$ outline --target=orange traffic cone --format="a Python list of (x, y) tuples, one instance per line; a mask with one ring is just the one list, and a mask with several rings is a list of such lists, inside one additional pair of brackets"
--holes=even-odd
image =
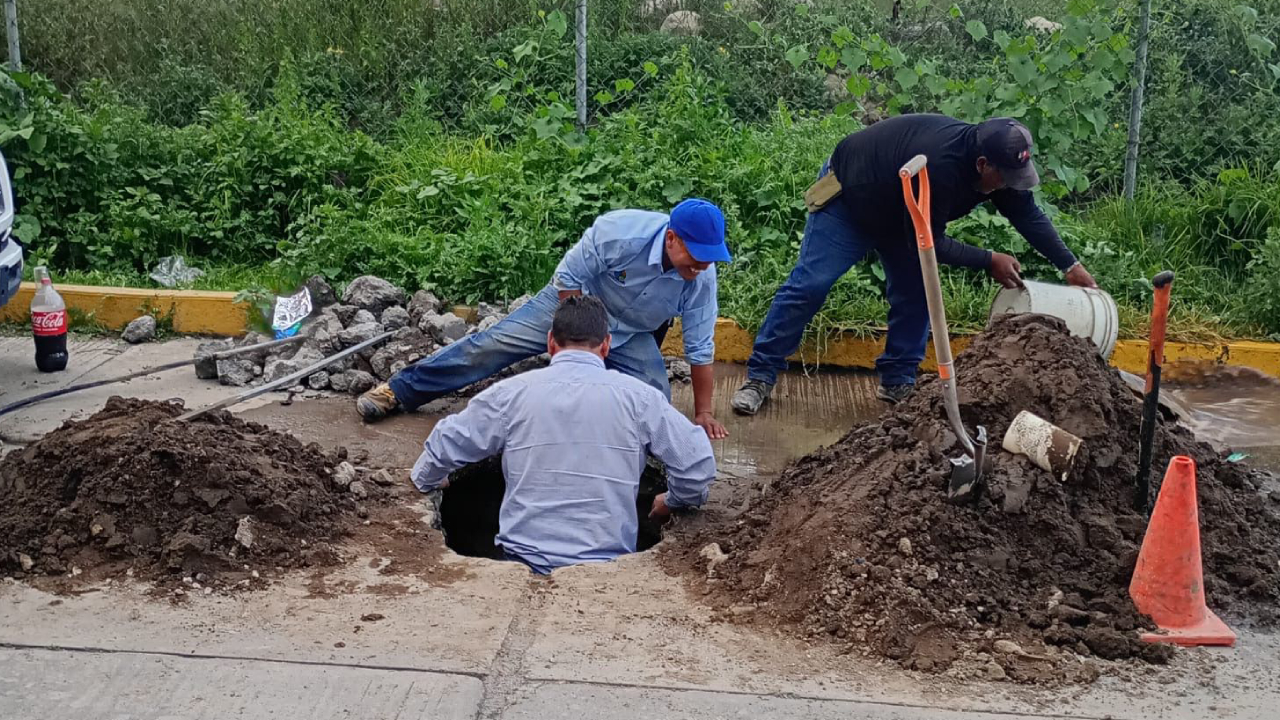
[(1141, 639), (1147, 642), (1170, 642), (1185, 646), (1204, 645), (1234, 645), (1237, 636), (1205, 605), (1194, 462), (1190, 457), (1178, 456), (1172, 459), (1166, 472), (1144, 539), (1129, 589), (1130, 595), (1139, 611), (1151, 617), (1162, 632), (1142, 634)]

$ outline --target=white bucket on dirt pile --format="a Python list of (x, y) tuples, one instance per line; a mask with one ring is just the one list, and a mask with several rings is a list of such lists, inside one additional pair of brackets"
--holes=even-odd
[(1025, 288), (1001, 289), (992, 305), (990, 315), (1034, 313), (1053, 316), (1063, 320), (1072, 334), (1092, 340), (1103, 359), (1109, 359), (1117, 343), (1119, 324), (1117, 307), (1113, 298), (1102, 290), (1031, 281), (1025, 281)]

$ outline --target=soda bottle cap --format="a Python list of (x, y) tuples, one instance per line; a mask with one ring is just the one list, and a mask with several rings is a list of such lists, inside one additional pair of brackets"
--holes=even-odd
[(38, 266), (33, 269), (34, 278), (42, 285), (51, 285), (51, 279), (48, 270), (46, 266)]

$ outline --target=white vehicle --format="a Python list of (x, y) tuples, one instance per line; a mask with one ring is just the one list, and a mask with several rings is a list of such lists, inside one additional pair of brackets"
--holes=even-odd
[(22, 248), (11, 236), (15, 213), (13, 196), (10, 178), (2, 153), (0, 155), (0, 306), (5, 305), (17, 293), (23, 272), (23, 259)]

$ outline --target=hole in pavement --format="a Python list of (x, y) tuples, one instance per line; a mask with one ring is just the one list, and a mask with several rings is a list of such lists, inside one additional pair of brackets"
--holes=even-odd
[[(447, 546), (460, 555), (498, 559), (502, 556), (496, 551), (495, 542), (499, 527), (499, 512), (505, 488), (501, 467), (501, 454), (481, 462), (464, 467), (451, 474), (449, 486), (442, 493), (439, 509), (440, 522)], [(665, 469), (651, 457), (641, 478), (636, 504), (639, 520), (636, 544), (637, 552), (648, 550), (662, 540), (661, 526), (649, 520), (648, 515), (654, 498), (667, 489)]]

